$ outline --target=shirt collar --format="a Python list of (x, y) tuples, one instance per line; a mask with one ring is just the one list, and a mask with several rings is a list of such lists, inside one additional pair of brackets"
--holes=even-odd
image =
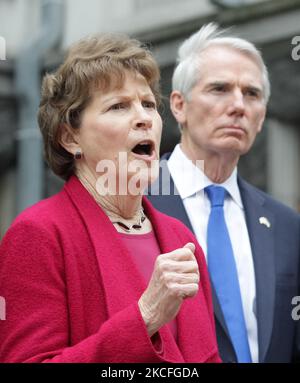
[[(183, 152), (179, 144), (177, 144), (168, 161), (168, 167), (176, 187), (182, 199), (184, 199), (204, 190), (204, 188), (213, 184), (213, 183), (204, 173), (199, 167), (194, 165)], [(221, 184), (217, 185), (224, 187), (239, 207), (243, 208), (243, 205), (237, 181), (237, 168), (235, 168), (230, 177)]]

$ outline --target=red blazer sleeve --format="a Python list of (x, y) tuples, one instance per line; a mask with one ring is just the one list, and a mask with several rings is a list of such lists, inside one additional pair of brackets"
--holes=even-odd
[(75, 345), (69, 346), (69, 334), (68, 307), (64, 269), (64, 261), (59, 242), (55, 234), (38, 225), (28, 222), (19, 221), (10, 228), (2, 242), (0, 249), (0, 295), (6, 299), (6, 321), (0, 321), (0, 362), (7, 362), (134, 362), (160, 362), (165, 361), (162, 354), (157, 351), (150, 339), (136, 302), (111, 317), (101, 325), (98, 331)]

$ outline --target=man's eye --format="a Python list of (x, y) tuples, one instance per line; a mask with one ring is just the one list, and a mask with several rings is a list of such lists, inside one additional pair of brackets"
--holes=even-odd
[(219, 86), (215, 86), (211, 89), (214, 91), (219, 92), (224, 92), (226, 91), (226, 87), (221, 85), (217, 85)]
[(143, 101), (142, 103), (143, 107), (152, 109), (156, 109), (156, 103), (151, 101)]
[(259, 94), (256, 90), (248, 89), (248, 91), (247, 89), (245, 93), (247, 93), (245, 94), (251, 97), (258, 98)]

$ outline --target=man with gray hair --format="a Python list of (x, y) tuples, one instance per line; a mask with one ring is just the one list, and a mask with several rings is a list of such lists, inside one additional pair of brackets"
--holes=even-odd
[[(211, 278), (217, 336), (220, 354), (224, 362), (289, 362), (299, 359), (300, 342), (297, 330), (298, 325), (291, 315), (293, 297), (299, 295), (300, 215), (249, 184), (238, 175), (237, 167), (240, 156), (248, 152), (262, 128), (270, 92), (268, 73), (260, 53), (251, 42), (235, 37), (228, 37), (211, 22), (188, 38), (179, 48), (177, 64), (173, 76), (173, 88), (170, 98), (171, 110), (180, 127), (181, 140), (172, 153), (162, 157), (161, 169), (163, 175), (151, 189), (148, 197), (156, 208), (183, 221), (195, 234), (205, 253)], [(164, 189), (166, 174), (170, 176), (174, 195), (165, 195)]]

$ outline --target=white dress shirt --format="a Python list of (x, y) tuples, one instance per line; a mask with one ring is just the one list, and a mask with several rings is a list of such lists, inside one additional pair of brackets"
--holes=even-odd
[[(245, 320), (248, 334), (248, 338), (252, 361), (258, 363), (258, 341), (257, 334), (256, 303), (256, 291), (254, 267), (250, 242), (246, 223), (244, 210), (237, 182), (237, 170), (236, 168), (229, 178), (223, 183), (218, 185), (224, 187), (230, 195), (225, 198), (224, 205), (224, 214), (231, 241), (237, 269)], [(195, 234), (206, 256), (207, 250), (206, 239), (207, 227), (210, 211), (210, 202), (204, 190), (205, 187), (214, 184), (211, 180), (207, 178), (201, 169), (193, 164), (186, 156), (178, 143), (168, 161), (168, 167), (189, 218)]]

